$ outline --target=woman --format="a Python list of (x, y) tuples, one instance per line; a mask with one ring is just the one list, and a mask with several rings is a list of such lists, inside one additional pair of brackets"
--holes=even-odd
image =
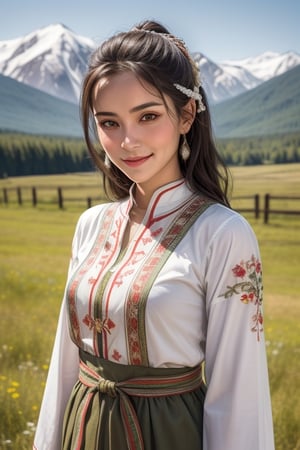
[[(261, 264), (256, 238), (248, 223), (230, 208), (227, 196), (228, 176), (213, 143), (207, 101), (199, 80), (199, 73), (183, 42), (158, 23), (147, 21), (128, 32), (112, 36), (93, 54), (82, 90), (82, 116), (86, 142), (92, 159), (103, 173), (106, 192), (117, 201), (92, 207), (80, 217), (75, 233), (69, 274), (35, 440), (35, 448), (39, 450), (75, 449), (94, 450), (180, 450), (274, 450), (270, 400), (263, 330)], [(95, 134), (100, 144), (97, 149)]]

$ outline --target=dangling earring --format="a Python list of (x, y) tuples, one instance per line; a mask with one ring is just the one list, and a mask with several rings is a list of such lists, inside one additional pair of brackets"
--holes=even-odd
[(187, 141), (186, 136), (187, 135), (183, 135), (183, 141), (180, 147), (179, 152), (180, 155), (183, 161), (187, 161), (189, 159), (191, 152), (191, 150)]
[(111, 162), (108, 156), (107, 157), (107, 153), (106, 155), (105, 153), (104, 164), (108, 169), (111, 168)]

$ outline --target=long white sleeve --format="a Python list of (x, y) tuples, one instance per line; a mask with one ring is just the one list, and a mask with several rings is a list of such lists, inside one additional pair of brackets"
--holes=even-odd
[(52, 355), (45, 389), (42, 403), (35, 437), (34, 446), (37, 450), (56, 450), (60, 448), (62, 425), (65, 408), (72, 388), (78, 376), (78, 349), (70, 339), (69, 334), (65, 303), (63, 303), (61, 309), (56, 336)]
[[(64, 413), (72, 389), (78, 378), (79, 364), (79, 353), (78, 348), (70, 338), (69, 327), (69, 323), (66, 300), (66, 291), (65, 293), (60, 312), (55, 340), (48, 373), (46, 385), (41, 406), (33, 448), (37, 450), (58, 450), (60, 447)], [(88, 251), (93, 242), (93, 234), (97, 228), (97, 221), (92, 221), (92, 225), (85, 231), (86, 221), (88, 218), (97, 216), (102, 209), (101, 204), (82, 213), (77, 223), (72, 243), (72, 256), (69, 266), (66, 285), (66, 290), (69, 281), (74, 271), (84, 256)]]
[(256, 239), (248, 223), (238, 216), (224, 223), (211, 240), (206, 263), (207, 307), (208, 325), (206, 347), (206, 374), (208, 389), (205, 402), (204, 421), (204, 450), (274, 450), (272, 419), (264, 337), (261, 310), (261, 287), (260, 257)]
[[(73, 342), (70, 337), (66, 300), (64, 296), (60, 311), (56, 334), (44, 393), (34, 440), (33, 448), (37, 450), (56, 450), (60, 449), (64, 412), (72, 389), (78, 377), (79, 363), (79, 357), (78, 348)], [(80, 229), (81, 217), (77, 224), (72, 245), (72, 256), (69, 267), (66, 285), (78, 261), (78, 252), (80, 236), (81, 236)]]

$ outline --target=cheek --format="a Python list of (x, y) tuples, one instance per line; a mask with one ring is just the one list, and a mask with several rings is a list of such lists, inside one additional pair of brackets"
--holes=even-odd
[(172, 148), (178, 140), (179, 142), (179, 136), (180, 136), (176, 129), (173, 126), (169, 125), (164, 128), (157, 131), (159, 132), (153, 134), (153, 132), (151, 137), (152, 139), (157, 141), (157, 143), (162, 143), (163, 145), (167, 145), (169, 144)]
[(98, 133), (98, 138), (103, 149), (107, 151), (113, 150), (113, 149), (116, 145), (115, 139), (112, 139), (112, 137), (107, 135), (106, 133), (101, 132), (101, 130), (99, 130)]

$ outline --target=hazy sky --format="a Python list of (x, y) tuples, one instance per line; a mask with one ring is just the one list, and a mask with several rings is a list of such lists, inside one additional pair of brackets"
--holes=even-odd
[(7, 40), (19, 37), (37, 29), (55, 23), (63, 23), (78, 34), (92, 38), (98, 43), (114, 32), (126, 30), (134, 24), (144, 19), (154, 18), (166, 25), (170, 30), (184, 40), (191, 51), (200, 51), (216, 62), (228, 59), (240, 59), (270, 51), (283, 52), (291, 50), (300, 53), (300, 0), (153, 0), (149, 1), (133, 0), (79, 0), (51, 0), (43, 2), (39, 0), (7, 0), (2, 2), (0, 14), (0, 41)]

